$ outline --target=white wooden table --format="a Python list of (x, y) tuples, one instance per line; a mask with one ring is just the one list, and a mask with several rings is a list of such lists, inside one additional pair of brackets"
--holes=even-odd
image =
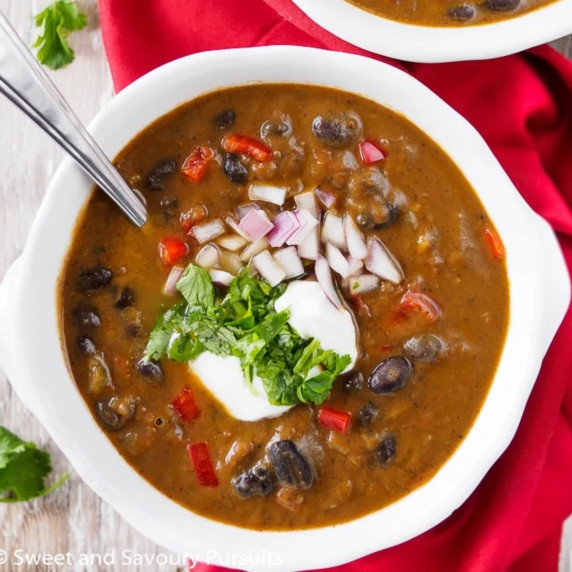
[[(51, 453), (55, 475), (70, 472), (70, 479), (62, 489), (38, 501), (0, 506), (0, 571), (48, 569), (41, 566), (16, 566), (1, 563), (2, 550), (12, 553), (19, 549), (37, 553), (70, 553), (76, 558), (92, 558), (93, 565), (58, 566), (57, 571), (123, 571), (174, 570), (175, 566), (137, 565), (126, 566), (127, 558), (122, 556), (124, 550), (131, 551), (129, 556), (166, 554), (164, 550), (146, 539), (133, 529), (83, 483), (37, 421), (13, 393), (4, 375), (0, 370), (0, 423), (27, 440), (32, 440)], [(0, 99), (0, 279), (16, 256), (22, 251), (29, 229), (47, 185), (64, 153), (4, 98)], [(79, 0), (80, 9), (88, 16), (88, 29), (71, 36), (77, 59), (72, 66), (51, 74), (55, 82), (84, 122), (88, 122), (111, 97), (113, 90), (100, 32), (95, 0)], [(33, 43), (34, 31), (31, 15), (38, 13), (49, 0), (0, 0), (0, 8), (28, 44)], [(572, 552), (572, 521), (565, 528), (560, 572), (569, 572)], [(572, 36), (555, 43), (556, 47), (572, 58)], [(97, 557), (106, 557), (105, 565), (98, 565)]]

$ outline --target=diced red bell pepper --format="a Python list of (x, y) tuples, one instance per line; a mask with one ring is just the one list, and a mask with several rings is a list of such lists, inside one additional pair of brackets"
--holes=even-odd
[(188, 252), (188, 245), (184, 242), (178, 239), (170, 238), (164, 238), (159, 242), (158, 249), (161, 260), (165, 266), (173, 266), (187, 256)]
[(205, 205), (200, 204), (194, 206), (188, 211), (185, 213), (181, 213), (180, 217), (180, 221), (184, 231), (188, 234), (193, 227), (198, 223), (207, 218), (208, 211)]
[(206, 174), (209, 160), (214, 156), (211, 150), (202, 146), (197, 146), (185, 160), (182, 169), (183, 174), (193, 182), (198, 182), (202, 180)]
[(271, 148), (264, 143), (253, 138), (235, 134), (224, 136), (222, 143), (223, 148), (226, 152), (246, 155), (260, 162), (265, 162), (270, 159), (272, 152)]
[(191, 389), (186, 386), (173, 401), (171, 404), (175, 412), (182, 420), (187, 421), (193, 420), (200, 415), (200, 411), (196, 403)]
[(194, 468), (199, 484), (206, 487), (216, 487), (219, 485), (219, 481), (214, 469), (214, 468), (206, 442), (197, 442), (199, 443), (189, 444), (188, 449)]
[(365, 165), (369, 165), (377, 163), (384, 160), (386, 158), (387, 154), (378, 142), (372, 139), (368, 139), (361, 142), (358, 146), (358, 148), (362, 161)]
[(350, 428), (352, 416), (350, 412), (343, 411), (328, 407), (321, 407), (318, 412), (318, 420), (319, 424), (326, 428), (342, 433), (344, 433)]
[(504, 245), (501, 240), (499, 236), (495, 230), (487, 226), (484, 231), (484, 236), (488, 247), (492, 255), (495, 259), (502, 260), (505, 258), (506, 252)]
[(400, 304), (400, 309), (409, 312), (420, 312), (426, 317), (428, 321), (432, 323), (438, 320), (441, 314), (441, 310), (438, 304), (428, 296), (422, 293), (409, 290), (407, 290), (401, 299)]

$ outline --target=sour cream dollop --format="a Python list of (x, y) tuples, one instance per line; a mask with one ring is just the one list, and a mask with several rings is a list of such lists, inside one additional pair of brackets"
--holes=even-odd
[[(349, 354), (352, 360), (348, 369), (352, 368), (358, 356), (356, 328), (351, 313), (345, 309), (337, 310), (326, 297), (318, 283), (311, 281), (293, 281), (288, 286), (284, 294), (276, 301), (275, 308), (279, 312), (285, 309), (290, 309), (290, 325), (304, 337), (313, 337), (318, 339), (323, 349), (330, 349), (341, 355)], [(239, 359), (233, 356), (221, 357), (209, 352), (204, 352), (188, 364), (192, 371), (233, 417), (245, 421), (256, 421), (263, 418), (279, 416), (293, 406), (277, 406), (269, 403), (260, 378), (254, 375), (252, 387), (247, 382), (243, 374)]]

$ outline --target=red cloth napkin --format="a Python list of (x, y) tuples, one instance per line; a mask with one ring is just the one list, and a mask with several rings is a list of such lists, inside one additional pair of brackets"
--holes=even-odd
[[(547, 355), (515, 439), (467, 502), (443, 523), (411, 541), (334, 569), (341, 571), (402, 571), (447, 572), (548, 571), (557, 569), (562, 522), (572, 511), (572, 316), (569, 312)], [(558, 235), (570, 269), (572, 262), (572, 63), (545, 45), (521, 54), (489, 61), (432, 65), (390, 62), (417, 77), (462, 114), (479, 130), (527, 202), (551, 223)], [(294, 44), (348, 51), (373, 56), (336, 38), (312, 22), (288, 0), (218, 0), (214, 3), (195, 0), (99, 0), (103, 36), (116, 88), (120, 89), (141, 75), (166, 62), (194, 52), (223, 48), (277, 44)]]

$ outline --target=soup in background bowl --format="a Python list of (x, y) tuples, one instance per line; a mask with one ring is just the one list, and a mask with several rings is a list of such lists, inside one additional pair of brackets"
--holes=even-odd
[(448, 0), (444, 2), (421, 1), (413, 0), (406, 2), (395, 2), (387, 0), (346, 0), (349, 2), (367, 10), (377, 15), (408, 23), (429, 26), (463, 26), (490, 23), (518, 16), (543, 7), (555, 0), (486, 0), (482, 2), (460, 2), (456, 0)]
[[(457, 2), (449, 0), (439, 2), (406, 0), (395, 2), (388, 0), (292, 0), (295, 4), (319, 25), (340, 38), (363, 49), (386, 56), (402, 60), (431, 63), (491, 59), (517, 53), (541, 44), (552, 41), (572, 33), (572, 0), (527, 1), (503, 0), (492, 0), (480, 2)], [(497, 7), (518, 6), (511, 10), (490, 9), (493, 4)]]
[[(406, 541), (441, 521), (465, 500), (512, 439), (545, 352), (568, 306), (570, 282), (552, 231), (524, 203), (476, 131), (420, 83), (392, 67), (355, 56), (290, 46), (206, 53), (179, 60), (149, 74), (119, 94), (90, 126), (103, 148), (143, 189), (149, 177), (164, 188), (144, 190), (150, 205), (151, 224), (137, 231), (122, 220), (71, 161), (65, 160), (50, 185), (25, 250), (0, 287), (0, 359), (16, 391), (41, 420), (83, 479), (142, 533), (178, 553), (244, 555), (251, 570), (268, 570), (260, 546), (281, 571), (331, 566)], [(293, 247), (306, 271), (294, 280), (312, 289), (311, 299), (324, 315), (338, 315), (328, 275), (339, 285), (341, 305), (356, 318), (331, 331), (336, 334), (356, 324), (364, 334), (355, 353), (349, 344), (329, 350), (326, 334), (317, 345), (301, 324), (281, 334), (309, 360), (286, 359), (297, 392), (276, 391), (271, 370), (261, 371), (261, 384), (272, 392), (272, 407), (290, 407), (292, 400), (307, 401), (275, 417), (249, 421), (234, 419), (245, 414), (236, 402), (218, 405), (225, 397), (212, 382), (208, 391), (200, 386), (197, 362), (208, 353), (186, 341), (166, 358), (164, 344), (147, 345), (156, 319), (163, 315), (169, 335), (175, 313), (208, 323), (215, 315), (218, 334), (200, 338), (203, 347), (218, 339), (254, 290), (256, 319), (270, 312), (296, 314), (296, 302), (310, 299), (281, 292), (285, 258), (275, 252)], [(419, 201), (418, 228), (456, 229), (437, 246), (448, 258), (455, 253), (460, 222), (447, 227), (453, 214), (423, 195), (430, 192), (460, 204), (470, 219), (476, 253), (484, 259), (498, 294), (478, 292), (475, 305), (494, 309), (497, 327), (478, 366), (482, 372), (472, 397), (459, 396), (472, 412), (459, 411), (465, 435), (440, 433), (432, 460), (416, 442), (426, 418), (413, 416), (412, 426), (375, 415), (375, 407), (399, 415), (398, 402), (408, 408), (414, 392), (434, 388), (439, 407), (448, 408), (446, 392), (456, 392), (461, 381), (445, 368), (455, 351), (427, 364), (404, 348), (410, 338), (432, 334), (456, 350), (447, 314), (454, 316), (455, 328), (473, 337), (454, 301), (454, 282), (436, 280), (430, 255), (436, 247), (429, 235), (419, 242), (409, 210)], [(259, 275), (241, 277), (247, 286), (230, 309), (210, 283), (229, 280), (231, 267), (209, 269), (196, 265), (199, 250), (182, 229), (179, 215), (203, 202), (208, 214), (188, 230), (221, 253), (237, 243), (223, 214), (244, 207), (273, 229), (281, 212), (311, 210), (310, 203), (297, 204), (293, 197), (303, 193), (290, 182), (299, 179), (328, 193), (327, 204), (311, 216), (319, 223), (322, 253), (318, 281), (313, 281), (312, 261), (292, 244), (268, 248), (257, 266)], [(393, 475), (386, 493), (375, 489), (370, 499), (381, 509), (371, 512), (361, 496), (354, 507), (338, 501), (329, 521), (308, 511), (308, 497), (321, 506), (327, 496), (338, 500), (348, 493), (291, 430), (299, 426), (316, 431), (318, 443), (336, 469), (345, 469), (333, 445), (350, 445), (370, 460), (371, 475)], [(375, 263), (366, 259), (358, 288), (374, 284), (387, 298), (363, 290), (361, 313), (347, 294), (352, 283), (337, 277), (344, 264), (328, 244), (340, 239), (338, 221), (350, 214), (368, 249), (375, 244)], [(325, 161), (304, 162), (298, 174), (280, 181), (262, 178), (266, 169), (274, 176), (272, 161), (257, 160), (286, 147), (286, 133), (272, 134), (267, 143), (257, 130), (264, 119), (280, 125), (270, 114), (280, 106), (292, 116), (292, 133), (309, 156), (326, 154)], [(334, 164), (343, 158), (359, 172), (376, 168), (391, 184), (380, 194), (356, 191), (372, 204), (349, 204)], [(267, 495), (237, 496), (236, 480), (260, 461), (273, 471), (274, 488)], [(174, 475), (170, 481), (151, 456), (153, 445), (137, 454), (138, 439), (126, 437), (128, 424), (153, 427)], [(343, 130), (323, 130), (334, 115), (353, 107), (362, 127), (359, 138), (345, 149), (329, 148)], [(173, 264), (188, 268), (182, 278), (200, 277), (201, 289), (181, 287), (186, 298), (161, 294)], [(70, 271), (69, 302), (64, 314), (75, 382), (59, 336), (61, 270)], [(262, 445), (234, 468), (218, 455), (243, 435)], [(414, 177), (419, 196), (408, 186), (406, 146), (399, 135), (405, 135), (429, 162)], [(95, 421), (121, 425), (131, 413), (129, 400), (120, 408), (111, 398), (125, 398), (129, 375), (141, 399), (133, 418), (107, 435)], [(364, 376), (363, 388), (346, 394), (337, 370), (348, 367), (346, 353)], [(104, 363), (92, 364), (105, 389), (97, 396), (89, 394), (89, 358), (102, 353), (115, 387), (107, 387)], [(385, 304), (397, 328), (416, 326), (407, 332), (375, 324), (367, 331), (367, 310), (386, 317)], [(488, 227), (505, 248), (505, 258), (496, 258), (482, 234)], [(194, 415), (186, 384), (201, 415), (182, 421), (183, 442), (173, 429), (173, 416)], [(213, 150), (201, 182), (188, 181), (189, 174), (200, 178), (199, 145)], [(236, 121), (226, 128), (213, 127), (212, 119), (231, 108)], [(418, 451), (418, 484), (404, 471), (399, 480), (399, 463), (414, 465)], [(369, 382), (374, 368), (388, 358), (396, 358), (377, 381)], [(183, 114), (198, 110), (195, 141)], [(257, 345), (235, 329), (231, 346), (240, 338), (243, 350)], [(302, 505), (296, 513), (275, 500), (281, 488), (286, 501)], [(253, 352), (243, 352), (237, 360), (239, 374), (249, 370), (241, 359), (247, 355), (260, 367)], [(248, 176), (248, 184), (231, 180), (241, 163)], [(293, 488), (283, 468), (288, 466), (305, 488)], [(375, 439), (370, 445), (362, 437), (369, 417)], [(219, 217), (226, 234), (214, 237), (215, 226), (204, 227)], [(232, 509), (227, 515), (215, 507), (222, 494)], [(449, 381), (445, 391), (437, 391), (439, 370)], [(292, 93), (308, 104), (295, 114)], [(281, 417), (288, 427), (269, 443)], [(415, 273), (430, 281), (436, 291), (424, 290)], [(206, 191), (211, 183), (221, 194), (218, 202)], [(434, 186), (435, 177), (458, 190), (447, 196), (446, 184)], [(338, 242), (339, 255), (349, 264), (345, 245)], [(76, 352), (76, 337), (91, 338), (94, 354), (85, 338)], [(157, 382), (154, 360), (160, 365), (164, 382)], [(289, 519), (290, 529), (280, 526), (278, 513)], [(271, 447), (286, 460), (279, 469)], [(154, 160), (175, 162), (175, 170), (166, 163), (157, 170)], [(82, 224), (100, 233), (82, 235)], [(319, 401), (333, 383), (330, 401)], [(435, 169), (423, 185), (424, 169)], [(224, 154), (235, 155), (230, 170)], [(346, 456), (351, 481), (354, 462)], [(264, 275), (278, 290), (263, 286)], [(266, 506), (269, 524), (260, 524)], [(181, 249), (167, 238), (189, 244)], [(142, 403), (151, 415), (141, 419)], [(172, 194), (180, 203), (162, 202)], [(471, 263), (461, 276), (472, 276)], [(434, 385), (423, 385), (419, 372)], [(250, 424), (261, 431), (241, 431)], [(307, 170), (314, 162), (324, 169)], [(208, 424), (221, 423), (220, 433)]]

